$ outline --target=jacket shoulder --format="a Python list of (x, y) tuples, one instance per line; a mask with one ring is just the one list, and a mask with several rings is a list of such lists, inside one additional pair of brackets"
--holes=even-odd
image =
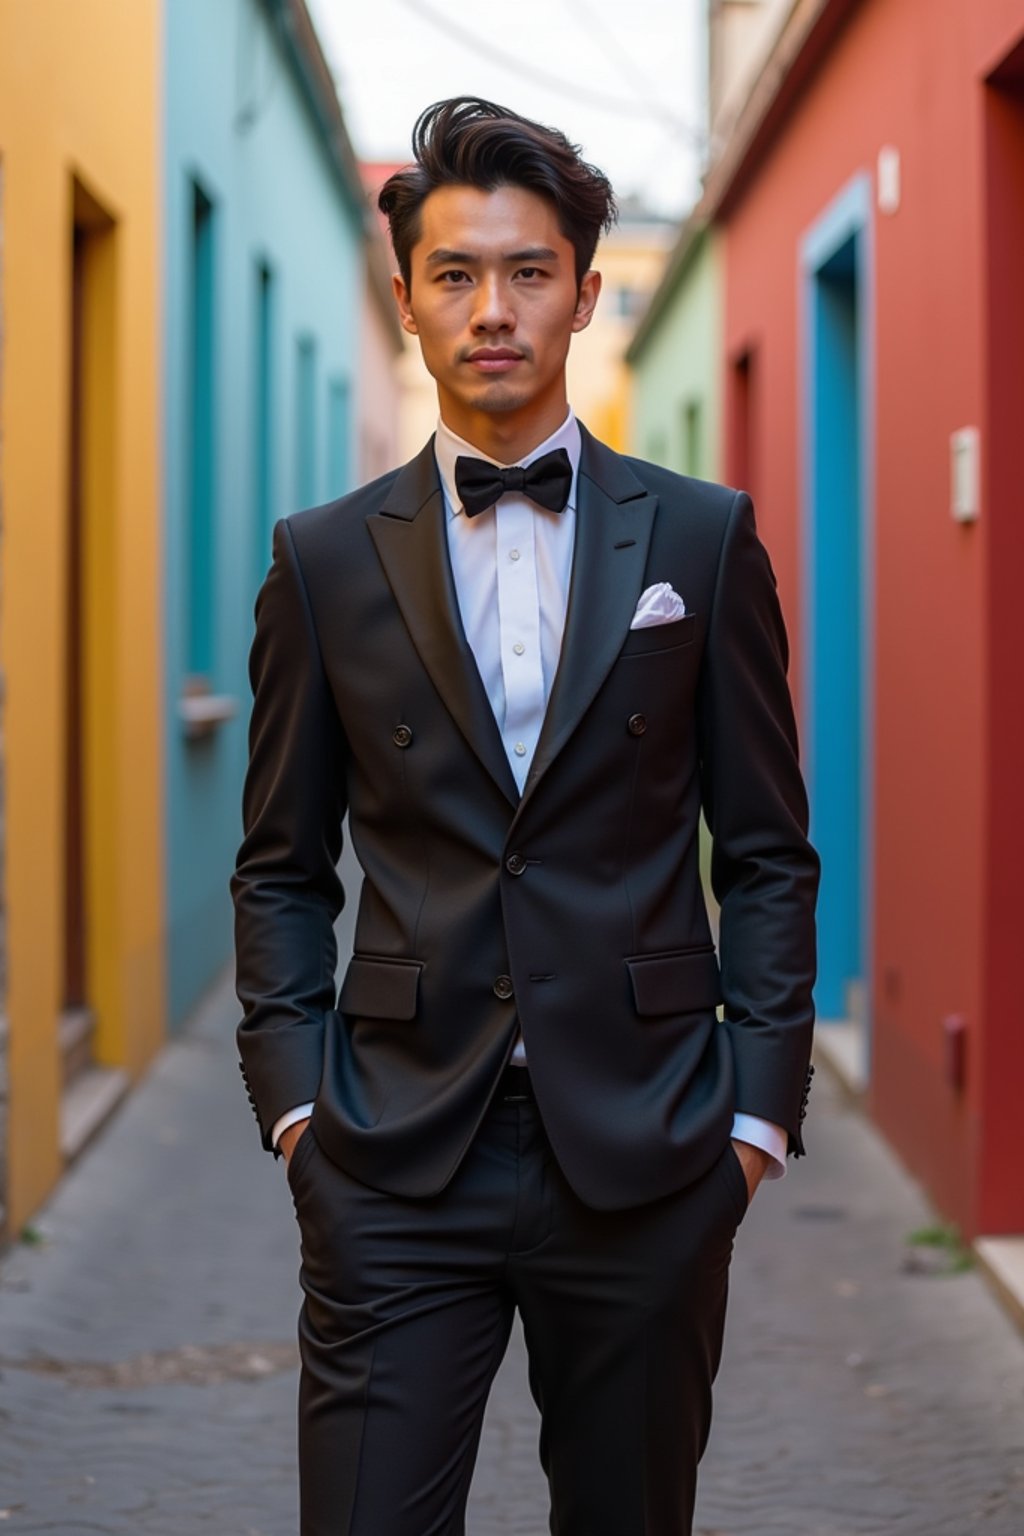
[(283, 519), (298, 547), (304, 550), (316, 550), (324, 539), (336, 541), (338, 536), (364, 523), (367, 516), (379, 510), (401, 470), (397, 468), (358, 488), (330, 501), (291, 513)]
[(704, 513), (711, 519), (725, 521), (737, 496), (737, 488), (721, 483), (673, 471), (655, 463), (626, 455), (621, 457), (646, 490), (659, 497), (659, 509)]

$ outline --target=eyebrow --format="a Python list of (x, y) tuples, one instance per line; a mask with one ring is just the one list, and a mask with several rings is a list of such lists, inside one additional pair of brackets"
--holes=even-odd
[[(445, 248), (437, 248), (426, 256), (425, 261), (428, 266), (453, 265), (470, 266), (480, 264), (480, 257), (468, 252)], [(549, 262), (558, 261), (558, 253), (550, 247), (534, 246), (518, 251), (502, 254), (501, 259), (508, 263)]]

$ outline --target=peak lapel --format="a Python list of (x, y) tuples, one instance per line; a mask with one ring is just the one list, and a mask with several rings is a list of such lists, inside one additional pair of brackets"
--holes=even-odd
[(520, 805), (528, 799), (542, 776), (573, 733), (605, 679), (625, 639), (642, 587), (657, 499), (645, 489), (624, 460), (590, 435), (581, 425), (582, 447), (577, 496), (575, 545), (561, 656), (538, 744)]
[(462, 626), (447, 547), (444, 503), (431, 439), (422, 451), (400, 472), (379, 512), (368, 517), (367, 525), (402, 617), (419, 655), (437, 691), (467, 741), (510, 802), (517, 805), (519, 797), (490, 704)]

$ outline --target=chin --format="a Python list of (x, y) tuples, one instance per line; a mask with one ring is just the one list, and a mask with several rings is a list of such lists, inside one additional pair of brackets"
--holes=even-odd
[(502, 414), (517, 410), (529, 405), (535, 397), (535, 392), (521, 387), (514, 387), (501, 380), (496, 380), (487, 385), (464, 403), (473, 409), (494, 414)]

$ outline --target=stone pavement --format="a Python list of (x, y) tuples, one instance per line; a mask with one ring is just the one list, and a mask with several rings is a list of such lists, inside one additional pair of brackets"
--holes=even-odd
[[(184, 1036), (172, 1043), (96, 1144), (83, 1156), (37, 1223), (39, 1242), (16, 1244), (0, 1261), (0, 1521), (9, 1532), (151, 1536), (286, 1536), (296, 1530), (294, 1418), (297, 1235), (282, 1166), (262, 1154), (234, 1058), (234, 999), (225, 983)], [(941, 1276), (908, 1266), (907, 1232), (930, 1219), (919, 1193), (871, 1130), (818, 1072), (806, 1124), (809, 1157), (791, 1164), (786, 1181), (762, 1186), (737, 1236), (723, 1366), (716, 1387), (716, 1421), (704, 1463), (696, 1529), (704, 1536), (967, 1536), (1024, 1534), (1024, 1345), (975, 1272)], [(521, 1342), (516, 1337), (492, 1396), (474, 1487), (469, 1528), (473, 1536), (544, 1536), (547, 1504), (536, 1460), (536, 1417), (527, 1396)]]

